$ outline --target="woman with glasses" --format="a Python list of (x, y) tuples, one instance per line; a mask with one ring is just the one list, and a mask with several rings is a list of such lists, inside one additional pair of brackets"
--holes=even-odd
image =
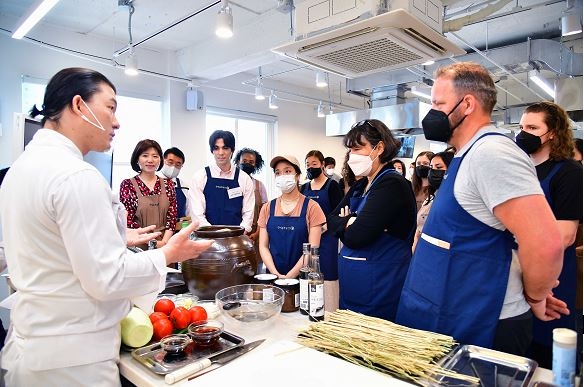
[(347, 309), (392, 321), (395, 319), (396, 309), (411, 257), (411, 246), (415, 228), (416, 207), (415, 198), (409, 183), (400, 173), (396, 172), (390, 162), (396, 155), (401, 145), (393, 136), (385, 124), (378, 120), (364, 120), (354, 125), (344, 138), (344, 144), (350, 151), (348, 164), (355, 175), (363, 177), (352, 186), (340, 203), (327, 217), (328, 229), (342, 241), (343, 245), (338, 260), (340, 296), (340, 309)]

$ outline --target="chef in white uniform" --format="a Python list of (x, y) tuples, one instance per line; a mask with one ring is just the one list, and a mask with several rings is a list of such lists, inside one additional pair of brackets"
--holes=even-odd
[(114, 85), (102, 74), (89, 69), (70, 68), (59, 71), (50, 81), (45, 92), (42, 110), (32, 107), (31, 116), (43, 115), (43, 128), (38, 131), (21, 156), (14, 162), (0, 189), (0, 218), (9, 273), (18, 295), (11, 310), (11, 327), (1, 358), (5, 385), (10, 386), (120, 386), (117, 364), (120, 347), (120, 321), (130, 310), (131, 298), (159, 292), (163, 286), (168, 264), (195, 257), (210, 246), (210, 241), (190, 241), (187, 236), (197, 226), (196, 222), (172, 238), (163, 248), (135, 254), (126, 249), (126, 234), (123, 209), (96, 168), (83, 161), (83, 155), (91, 151), (104, 151), (110, 148), (115, 132), (120, 126), (116, 118), (116, 91)]

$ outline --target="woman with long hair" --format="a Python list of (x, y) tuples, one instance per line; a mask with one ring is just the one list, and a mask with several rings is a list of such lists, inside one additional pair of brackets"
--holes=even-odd
[(430, 161), (434, 154), (432, 151), (422, 151), (415, 157), (415, 167), (411, 182), (412, 182), (412, 186), (416, 200), (417, 212), (421, 209), (423, 203), (428, 197), (429, 183), (427, 179), (430, 168)]

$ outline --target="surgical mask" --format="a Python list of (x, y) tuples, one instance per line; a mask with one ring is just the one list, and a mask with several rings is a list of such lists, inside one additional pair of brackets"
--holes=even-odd
[(180, 169), (175, 166), (171, 166), (166, 164), (164, 164), (161, 170), (161, 172), (166, 178), (173, 179), (177, 177), (180, 172)]
[(280, 175), (275, 178), (275, 183), (276, 187), (282, 191), (284, 193), (288, 193), (292, 192), (295, 186), (297, 185), (295, 175), (287, 174), (289, 175)]
[[(350, 153), (348, 162), (347, 162), (349, 166), (355, 175), (356, 176), (367, 176), (370, 172), (372, 168), (374, 159), (372, 160), (370, 156), (376, 148), (374, 147), (369, 155), (359, 155), (361, 154)], [(378, 157), (377, 155), (375, 159)]]
[(255, 166), (249, 163), (241, 163), (239, 166), (241, 170), (242, 170), (249, 175), (253, 174), (255, 170)]
[(325, 174), (328, 176), (333, 176), (334, 172), (334, 168), (326, 168), (325, 170)]
[(427, 140), (434, 141), (448, 142), (451, 138), (454, 130), (463, 122), (466, 117), (465, 115), (454, 127), (450, 127), (450, 123), (448, 118), (460, 104), (464, 99), (463, 97), (448, 114), (438, 110), (432, 109), (429, 111), (422, 121), (422, 125), (425, 137)]
[(541, 137), (549, 132), (544, 133), (540, 136), (534, 135), (525, 131), (521, 131), (515, 138), (516, 144), (524, 151), (528, 154), (532, 154), (538, 151), (542, 145)]
[(430, 169), (427, 176), (428, 176), (428, 181), (430, 186), (437, 190), (440, 186), (446, 172), (446, 170), (432, 169)]
[(106, 131), (105, 129), (92, 110), (86, 103), (82, 98), (81, 100), (82, 102), (89, 111), (98, 124), (96, 124), (89, 120), (85, 115), (81, 115), (81, 118), (92, 125), (102, 130), (102, 131)]
[(307, 170), (306, 177), (310, 180), (312, 180), (319, 177), (322, 173), (322, 168), (310, 167), (312, 168), (307, 168)]
[(430, 170), (430, 167), (426, 165), (420, 165), (415, 167), (415, 173), (417, 177), (422, 178), (427, 178)]

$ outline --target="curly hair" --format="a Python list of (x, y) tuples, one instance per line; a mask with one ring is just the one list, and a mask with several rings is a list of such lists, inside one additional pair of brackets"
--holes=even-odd
[(254, 172), (252, 173), (256, 173), (258, 172), (262, 169), (264, 165), (264, 161), (260, 153), (257, 151), (253, 149), (249, 148), (243, 148), (237, 152), (233, 158), (233, 162), (235, 165), (239, 165), (241, 157), (244, 154), (252, 154), (254, 155), (256, 159)]
[(552, 102), (544, 101), (529, 105), (523, 113), (544, 113), (544, 121), (548, 129), (554, 136), (548, 139), (550, 146), (550, 150), (549, 159), (554, 160), (562, 160), (574, 158), (574, 146), (572, 130), (570, 126), (570, 122), (566, 112), (562, 107)]

